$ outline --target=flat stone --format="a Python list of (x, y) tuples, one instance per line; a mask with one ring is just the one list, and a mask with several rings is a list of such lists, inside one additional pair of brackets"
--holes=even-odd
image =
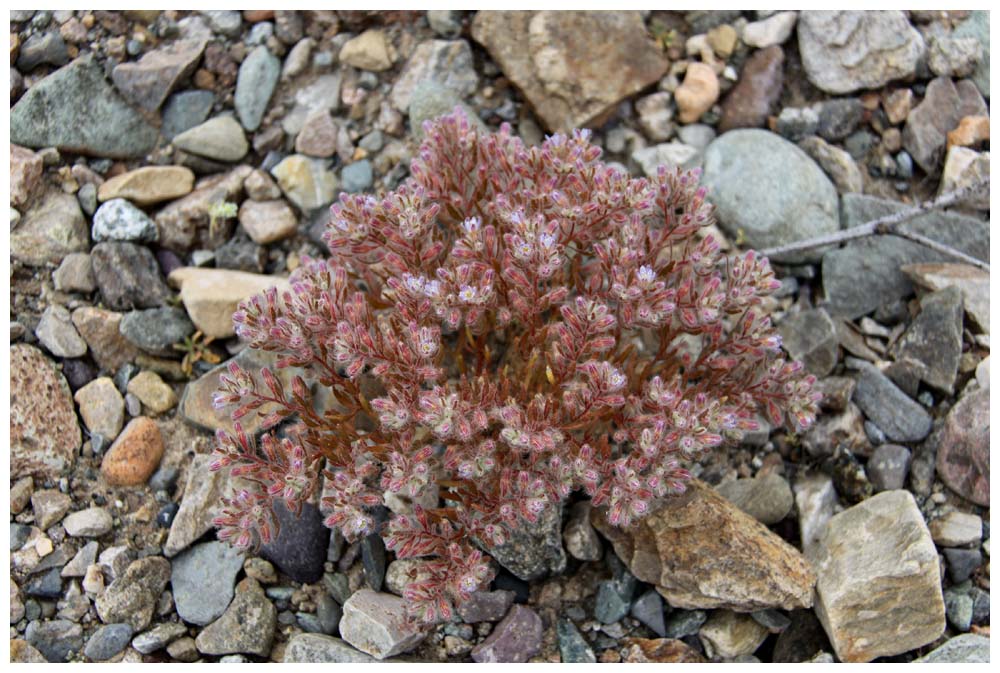
[(223, 505), (221, 498), (229, 495), (229, 491), (239, 487), (240, 480), (229, 477), (231, 468), (224, 468), (218, 471), (210, 471), (209, 466), (214, 459), (211, 454), (197, 454), (193, 458), (188, 470), (188, 477), (180, 503), (180, 507), (171, 525), (166, 541), (163, 545), (163, 554), (169, 558), (175, 556), (214, 528), (211, 520), (222, 513)]
[(101, 627), (91, 635), (83, 651), (84, 655), (93, 661), (107, 661), (126, 648), (134, 632), (130, 625), (123, 623), (106, 625)]
[(206, 41), (202, 39), (182, 40), (174, 41), (146, 53), (137, 62), (124, 62), (116, 66), (112, 72), (112, 80), (125, 99), (134, 105), (150, 112), (157, 111), (177, 85), (193, 73), (206, 46)]
[(246, 154), (250, 148), (239, 122), (231, 116), (219, 116), (208, 120), (174, 137), (172, 143), (177, 148), (206, 158), (226, 162), (240, 161)]
[(20, 147), (14, 144), (10, 144), (10, 204), (22, 210), (29, 205), (38, 192), (42, 184), (43, 164), (42, 158), (37, 154), (26, 148)]
[(227, 173), (206, 177), (197, 183), (193, 192), (182, 198), (172, 202), (160, 210), (155, 217), (160, 234), (160, 245), (179, 252), (185, 252), (194, 244), (200, 235), (206, 246), (217, 247), (221, 233), (213, 233), (210, 229), (210, 212), (220, 202), (237, 202), (241, 200), (244, 180), (253, 170), (250, 166), (239, 165)]
[(265, 46), (258, 46), (249, 53), (240, 66), (234, 97), (234, 103), (238, 117), (244, 128), (250, 132), (258, 129), (280, 75), (281, 63)]
[(79, 292), (88, 294), (96, 289), (96, 282), (94, 277), (89, 253), (71, 253), (64, 258), (59, 266), (53, 274), (53, 282), (57, 290), (68, 292)]
[[(29, 623), (24, 633), (26, 641), (39, 653), (43, 656), (45, 661), (53, 663), (62, 663), (67, 661), (71, 653), (80, 652), (83, 647), (83, 633), (81, 625), (65, 620), (59, 619), (45, 622), (38, 620)], [(22, 651), (22, 656), (29, 660), (36, 660), (32, 655)], [(16, 649), (12, 643), (11, 651), (13, 658)]]
[(15, 479), (32, 475), (56, 480), (71, 468), (81, 443), (81, 435), (69, 387), (61, 374), (36, 346), (17, 344), (10, 347), (10, 463), (11, 477)]
[[(553, 131), (567, 132), (578, 127), (592, 126), (620, 102), (659, 80), (666, 73), (668, 62), (659, 45), (648, 37), (641, 13), (634, 11), (618, 11), (612, 14), (580, 11), (496, 11), (477, 13), (472, 24), (472, 37), (486, 48), (505, 74), (524, 94), (546, 127)], [(598, 43), (606, 46), (595, 53), (591, 46)]]
[(824, 309), (810, 309), (786, 315), (777, 328), (782, 339), (782, 345), (792, 358), (802, 361), (808, 371), (818, 377), (824, 377), (833, 371), (839, 359), (839, 344), (835, 324)]
[(104, 623), (127, 623), (137, 632), (145, 629), (150, 623), (158, 601), (170, 578), (170, 563), (162, 557), (152, 556), (133, 561), (120, 576), (116, 578), (96, 600), (96, 604), (98, 615)]
[(755, 128), (765, 126), (769, 115), (777, 104), (783, 88), (784, 80), (783, 73), (784, 53), (779, 46), (771, 46), (753, 53), (747, 60), (740, 74), (740, 78), (722, 102), (722, 112), (719, 124), (720, 133), (739, 128)]
[(669, 638), (648, 639), (636, 638), (626, 638), (622, 642), (625, 646), (623, 650), (622, 661), (626, 663), (705, 663), (705, 659), (698, 651), (681, 640)]
[(798, 146), (819, 164), (835, 184), (839, 193), (862, 193), (864, 189), (864, 180), (860, 169), (849, 153), (833, 145), (829, 144), (817, 136), (809, 136), (799, 141)]
[(121, 335), (119, 330), (122, 319), (122, 314), (94, 307), (85, 306), (72, 311), (72, 322), (87, 343), (94, 360), (101, 369), (110, 373), (118, 371), (123, 364), (134, 361), (140, 354), (138, 349)]
[(924, 98), (920, 104), (913, 108), (907, 118), (902, 135), (903, 146), (918, 165), (930, 174), (936, 174), (946, 149), (947, 133), (955, 129), (963, 117), (988, 115), (988, 109), (976, 86), (969, 80), (961, 80), (956, 83), (947, 77), (938, 77), (928, 82)]
[(118, 331), (128, 342), (145, 351), (158, 355), (174, 357), (178, 354), (172, 346), (183, 341), (187, 337), (194, 333), (195, 328), (183, 309), (169, 306), (130, 312), (122, 316)]
[(86, 342), (82, 339), (72, 323), (69, 311), (63, 306), (54, 304), (47, 307), (43, 313), (36, 329), (35, 333), (41, 343), (49, 352), (58, 357), (65, 358), (76, 358), (85, 355), (87, 348)]
[(935, 543), (942, 547), (959, 547), (980, 543), (982, 538), (983, 523), (980, 516), (956, 511), (952, 511), (929, 522), (928, 527)]
[(136, 486), (144, 484), (157, 468), (164, 453), (164, 443), (159, 427), (150, 419), (142, 416), (132, 419), (114, 442), (102, 460), (101, 473), (107, 483), (119, 486)]
[(716, 610), (699, 631), (699, 637), (705, 648), (706, 655), (712, 658), (732, 659), (755, 652), (769, 634), (768, 630), (749, 615), (725, 610)]
[(860, 374), (852, 399), (864, 413), (866, 417), (873, 421), (888, 438), (895, 442), (907, 442), (923, 440), (929, 433), (931, 428), (931, 418), (921, 405), (908, 396), (883, 374), (872, 365), (859, 362)]
[(232, 316), (240, 302), (273, 286), (277, 286), (281, 292), (287, 285), (287, 279), (246, 273), (237, 271), (191, 267), (184, 267), (172, 271), (167, 279), (172, 285), (180, 288), (180, 297), (193, 323), (206, 337), (227, 338), (234, 334)]
[(338, 185), (336, 177), (329, 169), (329, 161), (311, 158), (303, 155), (293, 155), (284, 159), (271, 170), (286, 197), (304, 213), (308, 213), (333, 201)]
[(678, 167), (682, 170), (689, 170), (699, 166), (703, 163), (704, 155), (698, 148), (679, 142), (673, 141), (668, 143), (663, 143), (635, 150), (631, 155), (632, 159), (638, 163), (647, 177), (655, 177), (660, 166), (666, 166), (670, 168)]
[(424, 122), (453, 112), (456, 107), (461, 107), (471, 126), (479, 130), (486, 131), (486, 126), (471, 107), (462, 102), (461, 98), (451, 89), (432, 80), (424, 80), (415, 86), (411, 95), (408, 110), (411, 131), (417, 140), (421, 140), (424, 136), (423, 126)]
[(48, 64), (59, 66), (65, 65), (69, 60), (69, 56), (66, 44), (59, 32), (46, 32), (32, 34), (20, 47), (16, 63), (19, 70), (26, 73), (32, 70), (39, 65)]
[(474, 92), (478, 84), (478, 76), (474, 68), (471, 48), (466, 40), (428, 40), (417, 45), (393, 86), (389, 99), (397, 110), (404, 111), (409, 107), (414, 90), (423, 81), (433, 81), (453, 91), (460, 97), (465, 98)]
[(60, 573), (62, 577), (81, 577), (85, 576), (87, 568), (91, 565), (95, 563), (99, 547), (99, 543), (95, 540), (91, 540), (84, 545), (69, 562), (64, 567)]
[(116, 198), (102, 204), (94, 214), (92, 233), (93, 241), (109, 241), (152, 242), (158, 240), (158, 233), (155, 222), (143, 212), (126, 200), (121, 198)]
[(209, 655), (242, 654), (254, 654), (260, 656), (267, 656), (271, 649), (277, 623), (277, 610), (266, 596), (258, 583), (254, 579), (246, 578), (237, 585), (235, 598), (220, 618), (203, 629), (196, 638), (195, 642), (198, 652)]
[(589, 501), (580, 501), (572, 507), (569, 518), (563, 532), (564, 548), (574, 558), (584, 561), (599, 561), (603, 556), (603, 547), (599, 538), (590, 521), (591, 506)]
[(872, 485), (876, 492), (903, 489), (911, 462), (911, 453), (908, 448), (894, 444), (884, 444), (875, 449), (870, 457), (866, 466), (867, 473)]
[(341, 171), (341, 180), (343, 192), (352, 193), (366, 191), (372, 187), (374, 176), (371, 162), (367, 160), (361, 160), (350, 164), (344, 167)]
[(42, 266), (48, 264), (58, 264), (70, 253), (86, 252), (89, 246), (89, 233), (86, 221), (75, 196), (51, 187), (36, 198), (34, 203), (20, 218), (10, 233), (11, 255), (13, 259), (29, 266)]
[(513, 591), (505, 590), (498, 590), (494, 591), (478, 591), (471, 594), (470, 599), (457, 607), (457, 612), (465, 623), (496, 622), (502, 619), (507, 613), (514, 601), (515, 595)]
[[(749, 246), (761, 249), (832, 233), (839, 230), (837, 190), (819, 167), (799, 148), (775, 134), (759, 129), (740, 129), (724, 134), (712, 142), (705, 151), (705, 162), (702, 183), (709, 190), (708, 199), (715, 204), (720, 227), (734, 238), (741, 233)], [(809, 251), (775, 256), (774, 260), (788, 262), (815, 261), (820, 253)]]
[(178, 92), (169, 97), (161, 112), (162, 118), (161, 133), (165, 139), (170, 140), (181, 133), (202, 123), (207, 119), (215, 103), (215, 95), (212, 91), (196, 90)]
[(170, 293), (160, 274), (159, 267), (151, 251), (146, 247), (127, 242), (106, 242), (95, 245), (91, 252), (92, 264), (96, 281), (107, 307), (117, 310), (155, 307), (163, 304)]
[(277, 199), (281, 196), (281, 190), (267, 172), (259, 169), (255, 169), (245, 178), (243, 186), (247, 195), (251, 199), (257, 201), (269, 201)]
[(253, 241), (258, 244), (265, 245), (290, 237), (297, 231), (298, 219), (291, 207), (282, 198), (271, 201), (256, 201), (250, 200), (244, 201), (239, 210), (239, 222)]
[(100, 537), (110, 531), (113, 523), (112, 518), (106, 509), (96, 506), (69, 514), (63, 521), (63, 526), (69, 536), (76, 537)]
[(242, 553), (226, 543), (213, 541), (194, 546), (175, 558), (172, 563), (171, 583), (175, 607), (179, 616), (186, 622), (206, 626), (222, 615), (233, 599), (236, 577), (243, 565)]
[(797, 29), (803, 65), (810, 82), (828, 93), (841, 94), (863, 89), (877, 89), (891, 80), (912, 78), (926, 49), (920, 34), (909, 23), (902, 11), (884, 11), (874, 14), (858, 11), (800, 11)]
[(636, 101), (635, 106), (640, 126), (648, 138), (658, 142), (667, 140), (672, 136), (674, 131), (672, 101), (673, 97), (671, 93), (663, 91), (646, 96)]
[(385, 71), (392, 67), (393, 61), (393, 50), (390, 40), (382, 30), (370, 29), (345, 42), (339, 53), (339, 61), (358, 69), (377, 72)]
[(920, 379), (930, 386), (949, 395), (953, 394), (962, 350), (962, 295), (960, 289), (951, 287), (924, 295), (920, 302), (921, 310), (917, 317), (894, 345), (890, 352), (897, 361), (909, 358), (921, 363)]
[(114, 199), (126, 199), (135, 205), (143, 207), (184, 196), (192, 191), (194, 182), (194, 174), (190, 169), (179, 166), (145, 166), (116, 176), (102, 183), (97, 190), (98, 200), (104, 202)]
[(141, 654), (150, 654), (165, 647), (175, 640), (187, 634), (187, 628), (184, 624), (176, 622), (166, 622), (157, 625), (150, 630), (136, 636), (132, 642), (132, 647)]
[(283, 659), (283, 663), (371, 663), (377, 661), (352, 647), (342, 639), (326, 635), (314, 633), (302, 633), (294, 636), (288, 641)]
[(44, 531), (60, 521), (72, 507), (72, 499), (67, 495), (53, 489), (34, 491), (31, 497), (32, 510), (35, 517), (35, 525)]
[(198, 13), (206, 19), (210, 28), (217, 33), (232, 38), (239, 38), (242, 26), (242, 17), (240, 12), (236, 10), (203, 10)]
[(535, 611), (525, 605), (514, 605), (505, 618), (496, 626), (485, 640), (474, 648), (471, 653), (472, 659), (478, 663), (520, 663), (527, 662), (541, 650), (543, 630), (542, 620)]
[(80, 413), (85, 425), (91, 434), (99, 434), (109, 442), (114, 440), (118, 435), (124, 423), (125, 406), (123, 397), (110, 377), (100, 377), (92, 381), (77, 391), (74, 398), (80, 409)]
[(811, 606), (815, 574), (799, 552), (702, 482), (692, 479), (683, 495), (665, 500), (650, 514), (626, 530), (612, 527), (607, 521), (605, 511), (595, 508), (591, 523), (613, 544), (616, 553), (639, 580), (653, 584), (672, 606), (685, 609), (706, 609), (723, 608), (740, 611), (752, 611), (775, 607), (786, 609)]
[(942, 481), (952, 490), (971, 502), (988, 507), (990, 502), (989, 467), (990, 452), (989, 387), (964, 394), (947, 415), (944, 426), (937, 443), (936, 470)]
[(412, 650), (424, 639), (426, 633), (417, 626), (406, 621), (405, 616), (405, 604), (402, 598), (390, 594), (373, 592), (369, 589), (359, 589), (343, 604), (343, 616), (340, 623), (341, 636), (347, 643), (379, 660)]
[(11, 110), (10, 138), (12, 142), (32, 148), (53, 147), (67, 152), (114, 158), (142, 157), (155, 146), (158, 133), (140, 114), (131, 108), (105, 79), (103, 70), (92, 53), (77, 59), (38, 82), (25, 93)]
[(815, 558), (818, 579), (816, 612), (840, 660), (847, 662), (867, 662), (881, 656), (890, 656), (915, 649), (936, 640), (945, 630), (945, 617), (937, 552), (914, 498), (908, 491), (888, 491), (876, 495), (832, 518), (820, 543)]
[(913, 663), (943, 664), (956, 663), (990, 663), (990, 638), (975, 634), (962, 634), (952, 638), (926, 655), (913, 661)]
[(792, 509), (794, 500), (791, 488), (786, 480), (780, 474), (772, 473), (754, 478), (733, 480), (719, 485), (717, 491), (740, 509), (765, 525), (772, 525), (782, 520)]

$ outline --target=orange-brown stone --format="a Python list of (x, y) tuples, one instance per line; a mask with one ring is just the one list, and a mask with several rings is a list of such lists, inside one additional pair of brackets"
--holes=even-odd
[(134, 486), (144, 484), (157, 468), (164, 453), (164, 445), (162, 435), (156, 423), (147, 417), (139, 417), (132, 420), (121, 433), (106, 454), (102, 462), (101, 473), (109, 484), (119, 486)]

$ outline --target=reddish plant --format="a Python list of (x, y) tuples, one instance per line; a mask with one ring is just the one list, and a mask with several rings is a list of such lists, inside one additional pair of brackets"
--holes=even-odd
[[(761, 308), (761, 298), (779, 287), (766, 259), (753, 253), (726, 257), (705, 229), (715, 221), (696, 172), (661, 169), (653, 179), (636, 179), (602, 163), (586, 131), (550, 136), (540, 147), (527, 147), (504, 126), (497, 135), (477, 131), (459, 111), (425, 125), (426, 136), (407, 182), (383, 197), (341, 194), (324, 238), (332, 253), (328, 260), (304, 260), (283, 292), (273, 288), (243, 303), (234, 316), (237, 334), (251, 347), (277, 353), (277, 368), (299, 368), (289, 387), (266, 368), (256, 377), (232, 364), (215, 401), (218, 406), (235, 405), (236, 433), (220, 432), (214, 470), (229, 465), (252, 486), (227, 499), (219, 536), (250, 548), (275, 538), (274, 499), (296, 512), (323, 484), (321, 506), (349, 541), (379, 531), (397, 558), (427, 557), (421, 579), (409, 585), (405, 595), (413, 614), (428, 622), (442, 620), (493, 576), (487, 551), (579, 489), (607, 508), (610, 523), (624, 527), (648, 512), (654, 500), (681, 492), (690, 476), (681, 464), (756, 427), (756, 413), (800, 431), (813, 421), (817, 396), (800, 364), (782, 358), (780, 338)], [(379, 530), (373, 512), (391, 492), (435, 505), (394, 516)], [(248, 413), (264, 416), (260, 445), (238, 425)], [(311, 390), (323, 386), (331, 403), (318, 404)], [(273, 428), (285, 419), (293, 420), (277, 439)]]

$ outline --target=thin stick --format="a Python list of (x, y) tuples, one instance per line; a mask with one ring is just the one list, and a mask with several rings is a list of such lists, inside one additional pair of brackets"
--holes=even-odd
[(763, 250), (761, 254), (768, 257), (807, 250), (826, 245), (835, 244), (876, 234), (891, 234), (910, 240), (989, 272), (989, 264), (930, 238), (901, 228), (901, 224), (917, 216), (935, 209), (948, 207), (961, 202), (988, 186), (988, 181), (982, 181), (945, 193), (934, 199), (925, 201), (909, 208), (884, 216), (849, 229), (834, 233)]

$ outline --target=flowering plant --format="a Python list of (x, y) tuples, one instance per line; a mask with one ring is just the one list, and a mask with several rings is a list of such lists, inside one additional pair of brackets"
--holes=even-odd
[[(378, 531), (398, 558), (426, 557), (425, 571), (404, 592), (412, 614), (428, 622), (442, 620), (494, 575), (486, 551), (580, 488), (598, 505), (606, 504), (610, 523), (624, 527), (649, 511), (653, 500), (681, 492), (690, 476), (681, 463), (757, 427), (754, 416), (762, 410), (774, 424), (803, 430), (813, 421), (817, 397), (800, 364), (782, 358), (779, 337), (759, 303), (779, 286), (766, 260), (753, 252), (727, 257), (705, 229), (715, 221), (697, 174), (661, 168), (653, 179), (635, 179), (601, 162), (587, 131), (553, 135), (538, 147), (527, 147), (504, 126), (496, 135), (475, 130), (459, 110), (430, 124), (408, 181), (383, 197), (341, 194), (324, 238), (332, 254), (328, 260), (304, 260), (283, 292), (273, 288), (243, 303), (233, 317), (237, 333), (250, 347), (278, 353), (277, 368), (301, 368), (288, 386), (267, 368), (256, 376), (232, 363), (215, 400), (218, 406), (234, 405), (235, 433), (220, 432), (214, 470), (227, 466), (253, 486), (226, 498), (219, 536), (245, 548), (274, 539), (273, 501), (279, 498), (294, 512), (321, 489), (327, 526), (339, 528), (349, 541)], [(434, 504), (393, 516), (380, 531), (373, 513), (391, 492)], [(249, 413), (264, 416), (260, 446), (239, 424)], [(317, 407), (310, 386), (324, 386), (335, 403)], [(273, 428), (292, 419), (278, 439)]]

